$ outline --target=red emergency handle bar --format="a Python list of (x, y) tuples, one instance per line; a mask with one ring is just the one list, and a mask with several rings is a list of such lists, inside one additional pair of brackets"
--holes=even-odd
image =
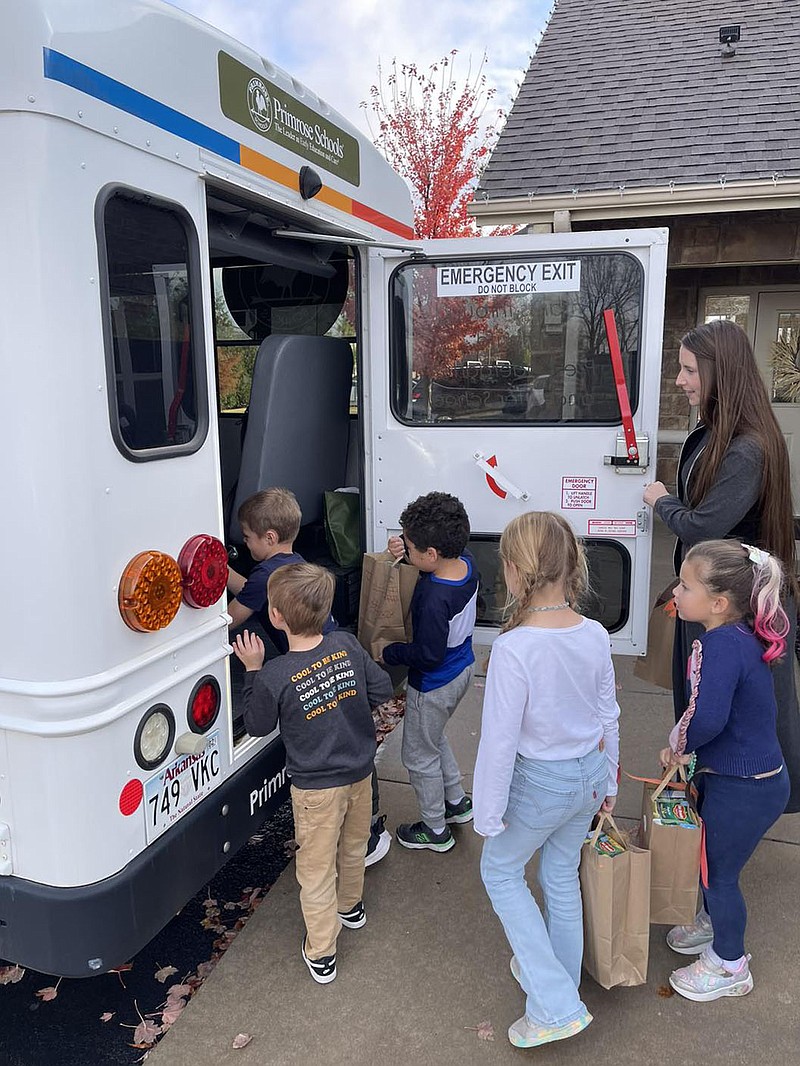
[(603, 314), (618, 401), (619, 405), (628, 461), (628, 465), (637, 465), (639, 461), (639, 455), (628, 390), (625, 378), (615, 316), (613, 309), (604, 309)]

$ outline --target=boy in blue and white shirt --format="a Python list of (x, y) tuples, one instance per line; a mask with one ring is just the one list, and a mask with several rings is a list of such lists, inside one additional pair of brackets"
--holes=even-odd
[(462, 503), (454, 496), (434, 491), (408, 505), (399, 518), (403, 536), (389, 539), (389, 551), (399, 559), (404, 555), (421, 572), (411, 603), (413, 641), (389, 644), (383, 650), (383, 661), (388, 665), (404, 665), (409, 667), (408, 687), (401, 756), (420, 807), (421, 821), (397, 826), (396, 838), (405, 848), (447, 851), (456, 844), (448, 823), (463, 823), (472, 820), (472, 804), (461, 784), (461, 773), (443, 730), (471, 683), (474, 670), (472, 636), (476, 615), (478, 575), (473, 557), (465, 550), (469, 536), (469, 520)]

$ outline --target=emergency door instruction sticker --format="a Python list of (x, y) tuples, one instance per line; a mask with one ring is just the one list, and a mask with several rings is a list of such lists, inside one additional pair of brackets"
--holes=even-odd
[(637, 537), (637, 523), (635, 519), (626, 520), (602, 519), (589, 519), (587, 526), (587, 536), (605, 536), (618, 538), (625, 537)]
[(525, 262), (460, 263), (437, 267), (437, 296), (442, 297), (454, 297), (494, 295), (510, 295), (555, 292), (580, 291), (581, 260), (553, 260), (551, 261)]
[(576, 509), (595, 509), (597, 494), (597, 477), (564, 476), (561, 482), (561, 510)]

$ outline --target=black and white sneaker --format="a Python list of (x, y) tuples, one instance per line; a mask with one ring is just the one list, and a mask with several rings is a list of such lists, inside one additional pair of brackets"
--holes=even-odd
[(398, 841), (403, 847), (411, 849), (426, 849), (441, 852), (449, 851), (455, 844), (455, 839), (447, 824), (441, 833), (434, 832), (426, 823), (420, 821), (412, 824), (402, 824), (397, 826), (395, 832)]
[(389, 851), (392, 841), (391, 833), (385, 829), (385, 816), (381, 816), (372, 824), (365, 859), (365, 867), (368, 867), (380, 861)]
[(305, 951), (305, 937), (302, 943), (301, 951), (303, 960), (307, 966), (314, 981), (320, 984), (326, 984), (331, 982), (337, 977), (336, 964), (336, 956), (334, 955), (317, 959), (309, 959)]
[(351, 929), (357, 929), (363, 927), (366, 923), (366, 915), (363, 901), (360, 901), (346, 913), (338, 912), (339, 919), (342, 925)]
[(465, 794), (461, 801), (456, 804), (450, 804), (445, 801), (445, 822), (449, 824), (462, 824), (467, 823), (473, 820), (473, 808), (471, 797)]

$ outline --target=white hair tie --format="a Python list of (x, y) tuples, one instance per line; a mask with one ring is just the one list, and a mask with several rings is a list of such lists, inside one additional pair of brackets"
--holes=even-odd
[(767, 551), (754, 546), (742, 543), (742, 547), (747, 551), (749, 560), (758, 566), (762, 566), (767, 563), (771, 556)]

